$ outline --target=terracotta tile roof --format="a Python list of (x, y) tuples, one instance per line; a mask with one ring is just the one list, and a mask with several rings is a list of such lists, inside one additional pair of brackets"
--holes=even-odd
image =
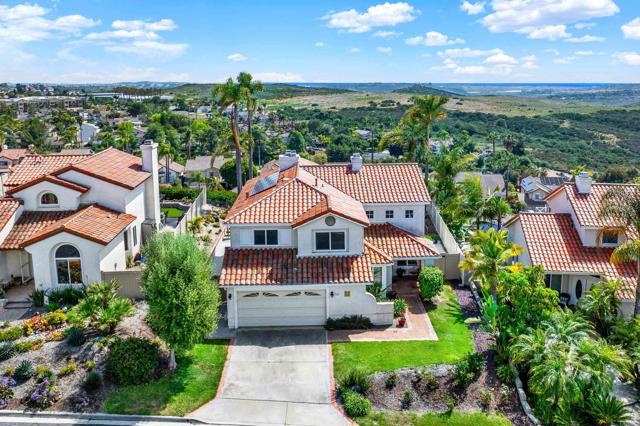
[(372, 271), (372, 259), (378, 260), (380, 255), (372, 252), (370, 248), (365, 247), (365, 253), (360, 256), (327, 256), (297, 257), (297, 249), (226, 249), (219, 283), (223, 286), (240, 285), (277, 285), (300, 284), (338, 284), (369, 283), (373, 282)]
[[(364, 224), (369, 223), (362, 204), (321, 180), (317, 179), (299, 167), (292, 167), (282, 172), (274, 172), (270, 174), (265, 174), (251, 180), (244, 186), (238, 198), (227, 215), (226, 223), (235, 224), (287, 223), (293, 226), (298, 226), (324, 214), (331, 213)], [(276, 177), (275, 173), (278, 173), (276, 184), (272, 187), (251, 195), (258, 181), (268, 176)]]
[(74, 170), (83, 173), (128, 189), (132, 189), (138, 186), (151, 176), (151, 174), (142, 170), (142, 159), (114, 148), (109, 148), (101, 152), (93, 155), (83, 161), (77, 162), (54, 173), (58, 175), (68, 170)]
[[(170, 170), (179, 174), (184, 172), (186, 167), (170, 159), (169, 163), (169, 168)], [(158, 166), (159, 170), (164, 171), (166, 168), (166, 157), (162, 157), (164, 158), (159, 159), (159, 163)]]
[(442, 255), (438, 250), (433, 243), (426, 239), (417, 237), (391, 224), (374, 224), (365, 229), (365, 242), (377, 248), (391, 258), (435, 257), (439, 257)]
[(50, 174), (55, 171), (88, 158), (91, 155), (68, 155), (52, 154), (43, 156), (32, 154), (25, 157), (22, 162), (13, 168), (9, 177), (5, 183), (5, 186), (10, 187), (18, 186), (42, 176)]
[(89, 190), (88, 188), (70, 182), (51, 175), (45, 175), (30, 181), (18, 186), (14, 187), (7, 191), (7, 194), (11, 195), (25, 189), (37, 184), (45, 181), (58, 185), (83, 193)]
[(131, 223), (135, 220), (135, 216), (128, 214), (120, 213), (95, 204), (76, 211), (34, 212), (24, 212), (12, 229), (2, 245), (0, 246), (0, 250), (19, 249), (37, 242), (59, 233), (66, 232), (103, 245), (107, 245)]
[(637, 273), (633, 263), (614, 264), (609, 261), (613, 248), (583, 246), (581, 240), (569, 214), (549, 213), (521, 213), (510, 222), (520, 221), (532, 265), (542, 265), (548, 272), (562, 272), (596, 274), (603, 276), (609, 279), (621, 279), (624, 285), (620, 292), (620, 297), (627, 299), (634, 299)]
[[(277, 158), (266, 163), (261, 167), (260, 174), (272, 172), (279, 169), (279, 162)], [(318, 165), (313, 161), (309, 160), (302, 157), (300, 157), (297, 163), (301, 166)]]
[(303, 169), (316, 176), (353, 198), (362, 203), (381, 203), (430, 202), (430, 197), (424, 181), (423, 175), (418, 165), (414, 163), (363, 164), (361, 170), (355, 174), (351, 170), (351, 164), (330, 164), (311, 166), (302, 166)]
[(15, 148), (12, 148), (8, 149), (0, 149), (0, 158), (5, 158), (9, 159), (13, 161), (16, 161), (28, 155), (29, 154), (29, 150), (27, 149)]
[(0, 231), (1, 231), (18, 209), (20, 205), (20, 201), (6, 198), (0, 198)]

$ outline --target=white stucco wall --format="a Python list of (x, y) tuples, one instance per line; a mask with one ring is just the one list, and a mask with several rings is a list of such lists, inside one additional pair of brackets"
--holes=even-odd
[[(276, 226), (271, 226), (267, 225), (263, 226), (257, 225), (246, 226), (238, 225), (230, 225), (231, 244), (231, 248), (273, 248), (277, 247), (282, 248), (288, 248), (295, 247), (295, 242), (293, 238), (293, 232), (290, 226), (286, 225)], [(278, 246), (268, 246), (264, 245), (254, 246), (254, 230), (272, 230), (274, 229), (278, 231)]]
[[(21, 261), (19, 250), (8, 250), (6, 251), (0, 251), (0, 282), (4, 282), (8, 281), (13, 277), (22, 277), (21, 264), (28, 262), (28, 254), (23, 252)], [(27, 265), (24, 270), (25, 278), (30, 277), (30, 272)]]
[[(363, 253), (364, 249), (364, 226), (360, 224), (335, 216), (336, 221), (333, 226), (327, 226), (324, 219), (329, 215), (324, 215), (299, 227), (295, 231), (297, 234), (298, 256), (338, 255), (359, 255)], [(346, 231), (346, 251), (339, 251), (329, 252), (325, 251), (315, 252), (315, 242), (314, 231)]]
[[(369, 219), (370, 223), (375, 224), (390, 223), (422, 237), (425, 232), (425, 220), (426, 204), (413, 204), (409, 203), (400, 205), (396, 204), (375, 204), (363, 204), (365, 211), (373, 211), (374, 215), (373, 219)], [(391, 219), (386, 219), (386, 210), (393, 210), (395, 216)], [(413, 219), (405, 218), (405, 210), (413, 210)]]
[(524, 248), (525, 252), (518, 256), (518, 261), (526, 265), (531, 266), (531, 262), (529, 254), (528, 249), (521, 224), (518, 219), (507, 227), (508, 233), (508, 239), (512, 242)]
[(562, 213), (566, 214), (568, 213), (572, 213), (572, 209), (570, 204), (568, 200), (564, 188), (559, 193), (555, 195), (551, 198), (547, 200), (547, 204), (551, 212), (556, 213)]
[[(13, 194), (13, 197), (20, 199), (24, 202), (24, 209), (28, 211), (45, 210), (76, 210), (78, 207), (81, 193), (63, 186), (54, 184), (50, 182), (44, 181), (32, 186), (31, 186)], [(48, 192), (53, 193), (58, 199), (58, 205), (42, 205), (40, 202), (42, 195)]]
[(73, 170), (71, 170), (61, 174), (59, 177), (63, 179), (89, 188), (89, 190), (81, 196), (81, 202), (87, 204), (96, 203), (116, 211), (126, 212), (126, 200), (128, 189), (118, 186)]

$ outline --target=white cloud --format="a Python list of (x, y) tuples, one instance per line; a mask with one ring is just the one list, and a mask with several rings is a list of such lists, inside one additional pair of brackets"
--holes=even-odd
[(583, 35), (585, 36), (577, 37), (572, 37), (568, 38), (565, 40), (566, 42), (577, 43), (600, 42), (604, 41), (607, 39), (606, 38), (598, 36), (588, 35)]
[(528, 33), (528, 38), (533, 39), (557, 40), (557, 39), (569, 37), (571, 34), (566, 32), (566, 25), (550, 25), (546, 26), (537, 28), (533, 27), (526, 27), (518, 31), (519, 32)]
[(288, 73), (270, 72), (263, 72), (261, 73), (255, 73), (254, 76), (256, 79), (265, 82), (285, 82), (283, 83), (292, 82), (302, 82), (304, 81), (303, 77), (299, 74), (287, 72)]
[(484, 10), (486, 2), (484, 1), (473, 3), (468, 2), (470, 1), (465, 0), (460, 7), (461, 10), (467, 12), (468, 15), (476, 15), (484, 12)]
[(425, 36), (417, 36), (406, 39), (405, 43), (409, 45), (442, 46), (456, 44), (464, 44), (466, 41), (460, 38), (452, 39), (451, 40), (448, 36), (436, 31), (427, 32)]
[(454, 69), (453, 72), (456, 75), (488, 75), (486, 74), (495, 75), (509, 75), (512, 71), (512, 67), (508, 65), (498, 65), (493, 67), (489, 67), (476, 65), (469, 66), (461, 66)]
[(595, 27), (598, 25), (595, 23), (578, 23), (574, 25), (573, 26), (573, 27), (580, 30), (581, 29), (590, 29)]
[(457, 48), (453, 49), (447, 49), (437, 53), (442, 58), (460, 58), (467, 57), (465, 58), (476, 57), (489, 56), (504, 53), (501, 49), (481, 50), (476, 50), (468, 48)]
[(387, 54), (392, 52), (392, 48), (390, 47), (378, 47), (377, 50), (382, 53), (386, 53)]
[(248, 59), (248, 57), (239, 53), (234, 53), (227, 56), (227, 59), (235, 62), (244, 61)]
[(553, 63), (558, 64), (568, 64), (572, 62), (568, 59), (569, 58), (563, 59), (563, 58), (560, 58), (553, 60)]
[(640, 39), (640, 18), (636, 18), (631, 21), (621, 26), (621, 29), (623, 33), (625, 38), (630, 39)]
[(535, 69), (540, 67), (536, 64), (537, 59), (535, 55), (528, 55), (521, 58), (522, 65), (520, 66), (525, 69)]
[(86, 39), (91, 40), (123, 39), (131, 38), (132, 39), (159, 39), (160, 37), (157, 33), (141, 30), (126, 30), (122, 29), (120, 30), (99, 32), (95, 33), (90, 33), (85, 36)]
[(369, 7), (366, 12), (361, 13), (354, 9), (347, 10), (339, 12), (331, 11), (322, 18), (327, 21), (328, 27), (356, 33), (368, 32), (375, 27), (390, 26), (413, 21), (418, 13), (417, 9), (405, 2), (391, 3), (387, 2), (385, 3)]
[(589, 50), (587, 51), (576, 51), (575, 50), (574, 55), (579, 56), (591, 56), (596, 55), (596, 52)]
[(640, 53), (636, 52), (615, 52), (612, 56), (622, 62), (629, 65), (640, 66)]
[(559, 50), (551, 48), (543, 50), (556, 56), (560, 55), (560, 54)]
[(315, 47), (319, 47), (320, 48), (325, 46), (324, 42), (319, 42), (321, 41), (315, 43)]
[(185, 72), (180, 72), (176, 73), (163, 71), (152, 67), (139, 69), (129, 67), (115, 71), (76, 71), (57, 75), (49, 81), (56, 83), (94, 83), (98, 82), (105, 83), (110, 83), (128, 81), (139, 81), (143, 80), (158, 81), (167, 81), (186, 82), (190, 80), (190, 75)]
[(110, 45), (105, 47), (105, 50), (112, 52), (132, 54), (148, 57), (154, 57), (160, 59), (167, 59), (182, 55), (188, 47), (188, 44), (176, 43), (166, 43), (154, 41), (136, 40), (129, 44)]
[(392, 31), (384, 31), (380, 30), (375, 32), (372, 36), (378, 38), (394, 38), (399, 36), (403, 33), (402, 32)]
[(352, 53), (359, 53), (360, 51), (360, 49), (355, 47), (351, 48), (349, 51)]
[(514, 58), (504, 53), (498, 53), (491, 56), (484, 60), (484, 63), (501, 64), (509, 64), (513, 65), (518, 63), (518, 61)]
[(141, 39), (156, 40), (161, 38), (158, 32), (165, 31), (172, 31), (178, 28), (173, 20), (165, 18), (154, 22), (147, 22), (139, 20), (114, 20), (111, 25), (114, 30), (110, 31), (96, 32), (87, 34), (85, 38), (89, 40), (127, 39)]

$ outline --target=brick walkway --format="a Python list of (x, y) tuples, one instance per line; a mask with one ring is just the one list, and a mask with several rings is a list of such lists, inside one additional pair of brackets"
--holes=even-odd
[(404, 328), (398, 328), (395, 320), (394, 325), (384, 328), (378, 328), (366, 330), (335, 330), (328, 333), (329, 342), (377, 341), (427, 340), (438, 340), (436, 333), (418, 295), (418, 290), (414, 287), (416, 280), (410, 278), (406, 278), (393, 283), (393, 289), (397, 292), (397, 297), (406, 299), (409, 307), (406, 315), (407, 321)]

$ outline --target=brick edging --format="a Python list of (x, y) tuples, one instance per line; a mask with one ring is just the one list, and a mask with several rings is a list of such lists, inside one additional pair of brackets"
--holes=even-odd
[(347, 421), (351, 425), (357, 426), (357, 424), (347, 415), (342, 406), (337, 399), (337, 393), (335, 384), (335, 380), (333, 372), (333, 360), (332, 347), (328, 340), (328, 336), (327, 335), (328, 359), (329, 374), (331, 397), (331, 404)]

